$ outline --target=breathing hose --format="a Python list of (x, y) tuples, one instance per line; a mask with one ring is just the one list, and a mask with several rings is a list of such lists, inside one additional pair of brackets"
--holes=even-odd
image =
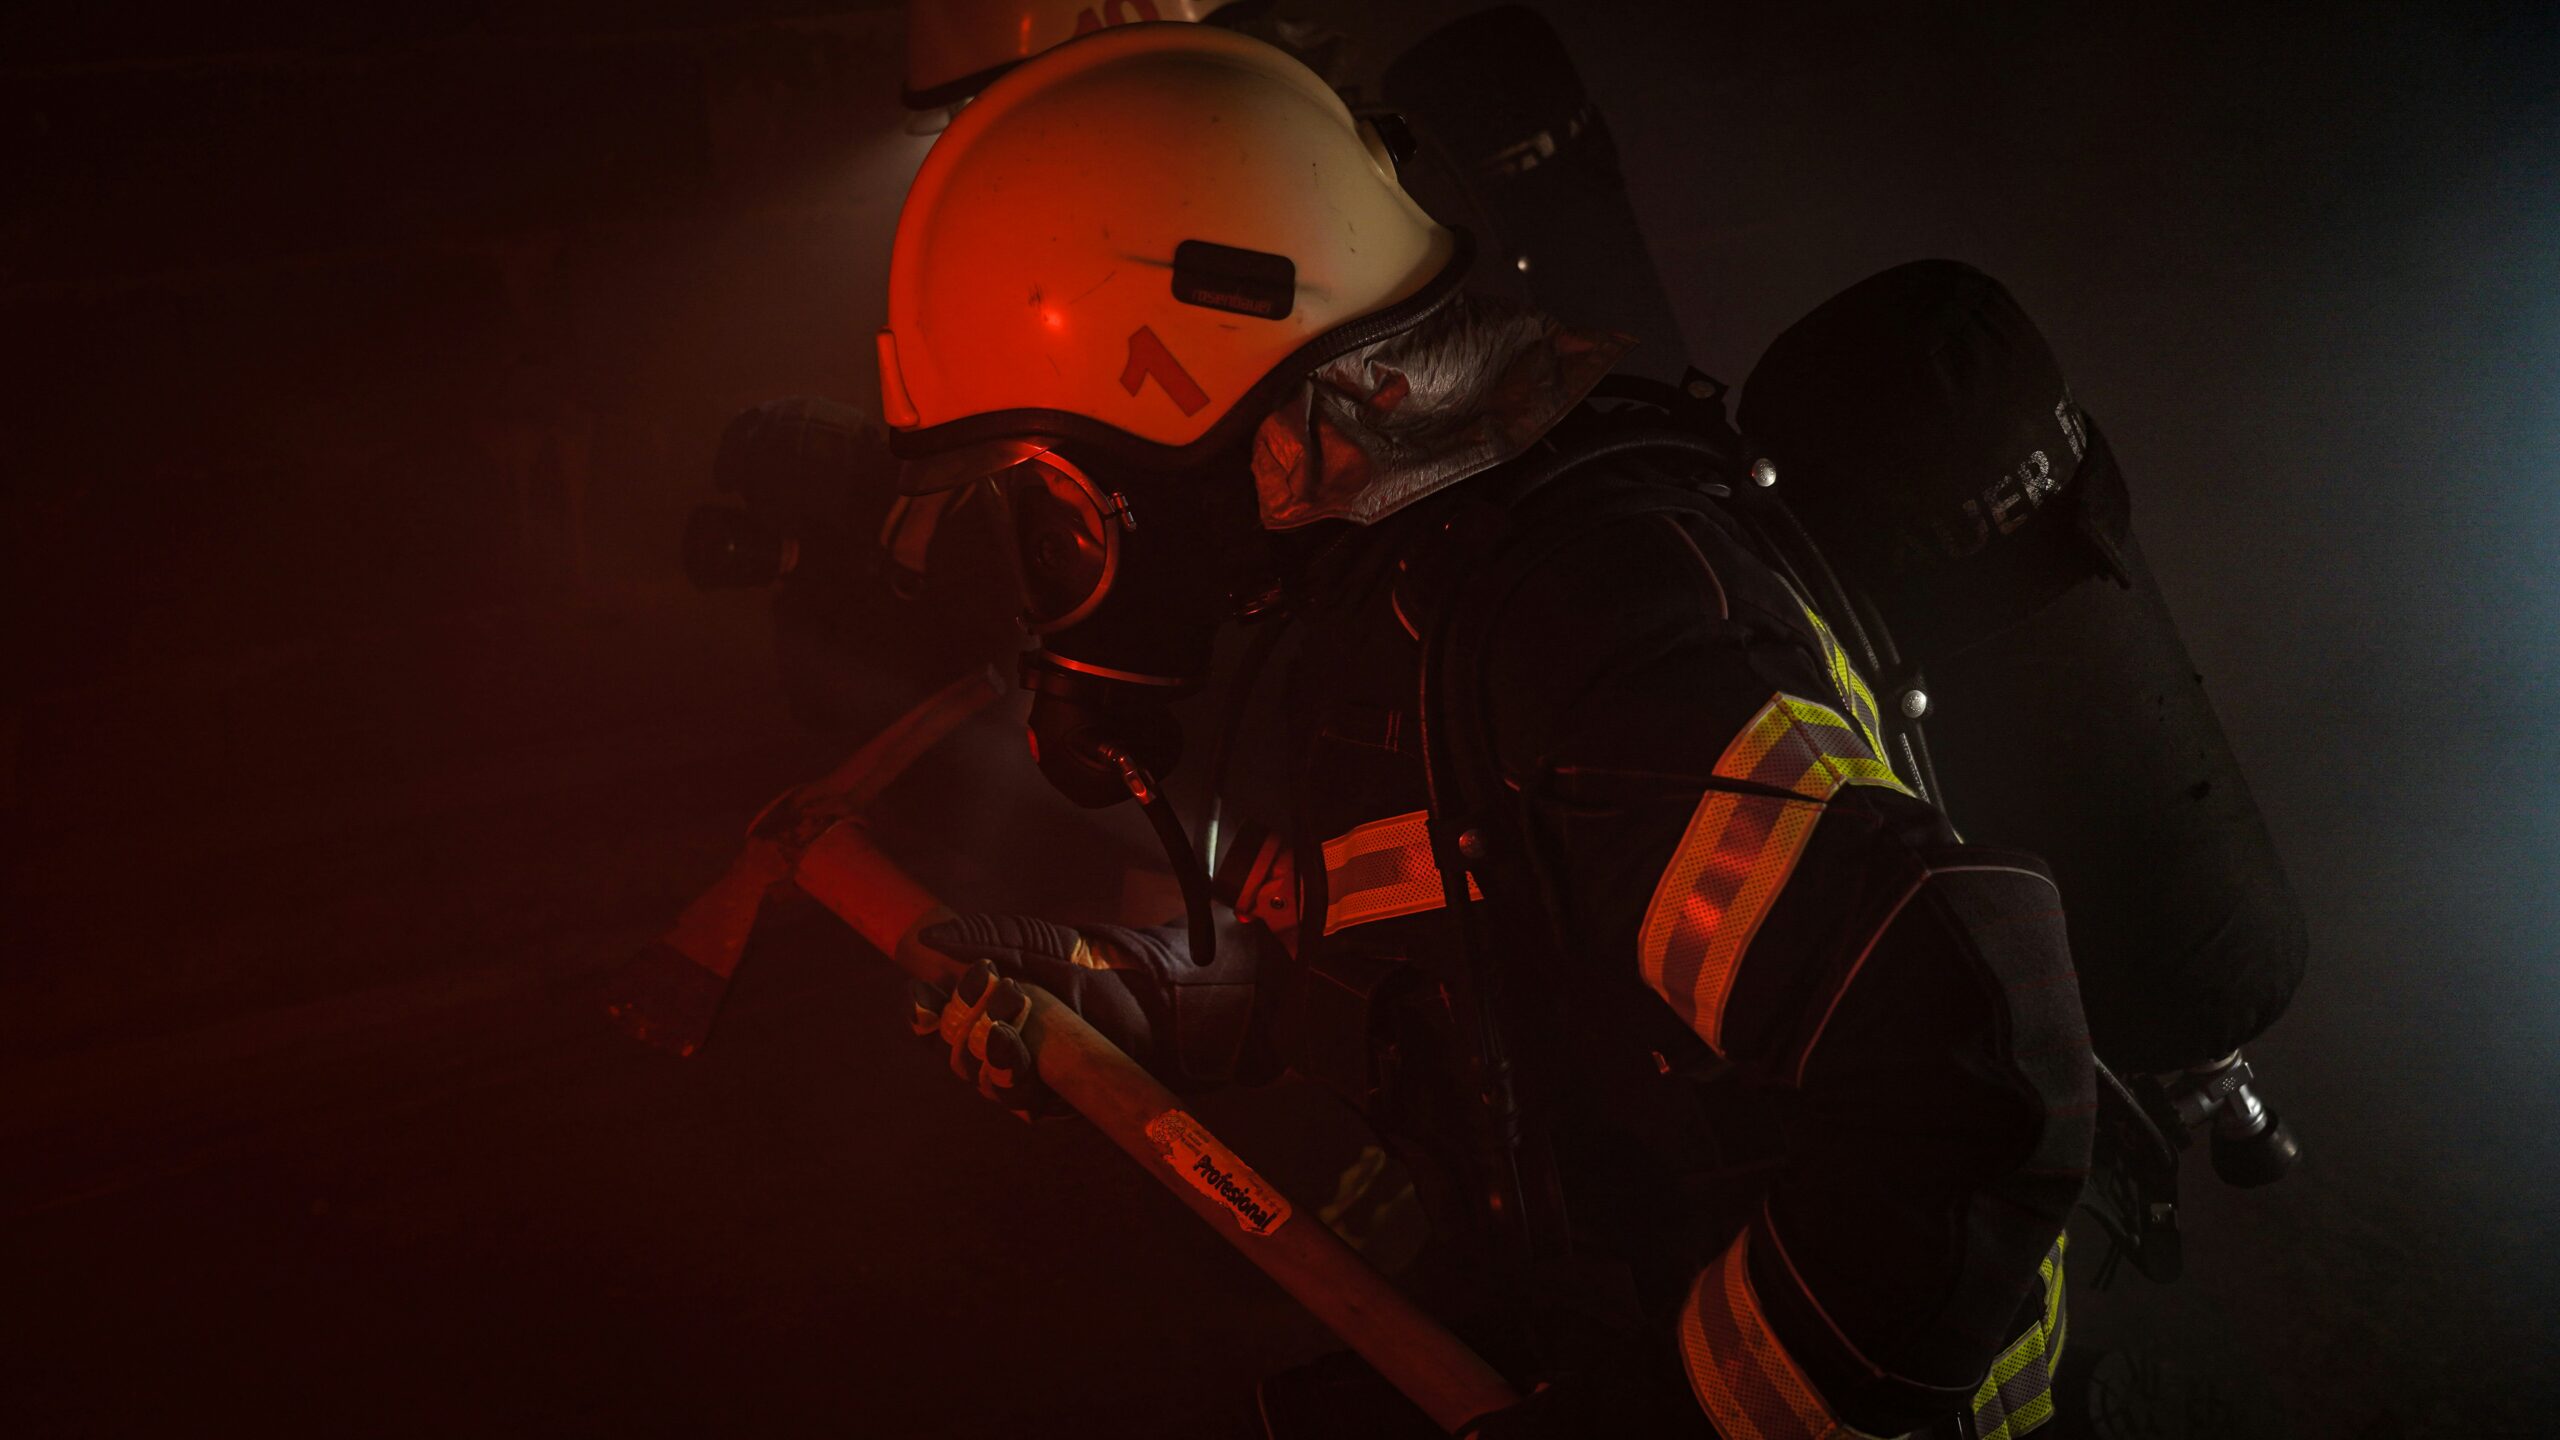
[(1099, 753), (1117, 769), (1132, 798), (1137, 802), (1154, 829), (1172, 867), (1184, 897), (1192, 964), (1204, 968), (1216, 959), (1216, 932), (1210, 881), (1175, 810), (1154, 777), (1123, 748), (1106, 744)]

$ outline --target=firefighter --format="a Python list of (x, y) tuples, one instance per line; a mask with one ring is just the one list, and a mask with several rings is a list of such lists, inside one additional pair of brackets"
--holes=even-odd
[[(1184, 741), (1169, 704), (1204, 683), (1222, 626), (1290, 624), (1297, 649), (1273, 699), (1291, 734), (1275, 842), (1226, 866), (1229, 901), (1157, 931), (966, 915), (924, 937), (974, 967), (951, 993), (919, 992), (916, 1028), (950, 1043), (953, 1068), (1017, 1112), (1044, 1109), (1022, 1037), (1026, 983), (1049, 989), (1178, 1090), (1304, 1073), (1353, 1102), (1416, 1176), (1436, 1237), (1414, 1288), (1532, 1394), (1470, 1434), (2021, 1435), (2045, 1423), (2061, 1336), (2062, 1233), (2091, 1149), (2092, 1069), (2054, 885), (2034, 857), (1965, 845), (1886, 758), (1870, 686), (1762, 543), (1745, 456), (1709, 424), (1633, 429), (1591, 398), (1628, 343), (1460, 290), (1469, 246), (1405, 197), (1384, 147), (1313, 74), (1261, 42), (1204, 26), (1134, 25), (1077, 39), (1011, 70), (957, 116), (921, 169), (899, 221), (880, 356), (885, 414), (910, 492), (974, 488), (1007, 519), (1025, 626), (1033, 761), (1071, 799), (1156, 809)], [(1393, 1409), (1335, 1416), (1326, 1433), (1391, 1433)]]

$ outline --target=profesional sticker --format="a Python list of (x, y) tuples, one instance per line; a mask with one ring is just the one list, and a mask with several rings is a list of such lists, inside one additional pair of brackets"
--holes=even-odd
[(1259, 1235), (1269, 1234), (1291, 1216), (1290, 1202), (1184, 1111), (1170, 1109), (1149, 1122), (1144, 1133), (1162, 1156), (1191, 1186), (1224, 1207), (1246, 1232)]

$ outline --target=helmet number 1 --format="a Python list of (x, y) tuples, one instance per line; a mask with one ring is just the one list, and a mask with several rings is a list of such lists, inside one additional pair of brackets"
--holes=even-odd
[(1139, 392), (1145, 380), (1151, 376), (1186, 416), (1197, 414), (1210, 398), (1150, 327), (1142, 325), (1129, 335), (1127, 361), (1119, 379), (1124, 389), (1134, 397)]

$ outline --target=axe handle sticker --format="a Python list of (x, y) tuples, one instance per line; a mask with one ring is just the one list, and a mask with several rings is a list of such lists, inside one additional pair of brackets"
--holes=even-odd
[(1290, 1202), (1183, 1110), (1167, 1110), (1149, 1121), (1144, 1132), (1159, 1154), (1189, 1185), (1225, 1209), (1247, 1233), (1267, 1236), (1291, 1216)]

